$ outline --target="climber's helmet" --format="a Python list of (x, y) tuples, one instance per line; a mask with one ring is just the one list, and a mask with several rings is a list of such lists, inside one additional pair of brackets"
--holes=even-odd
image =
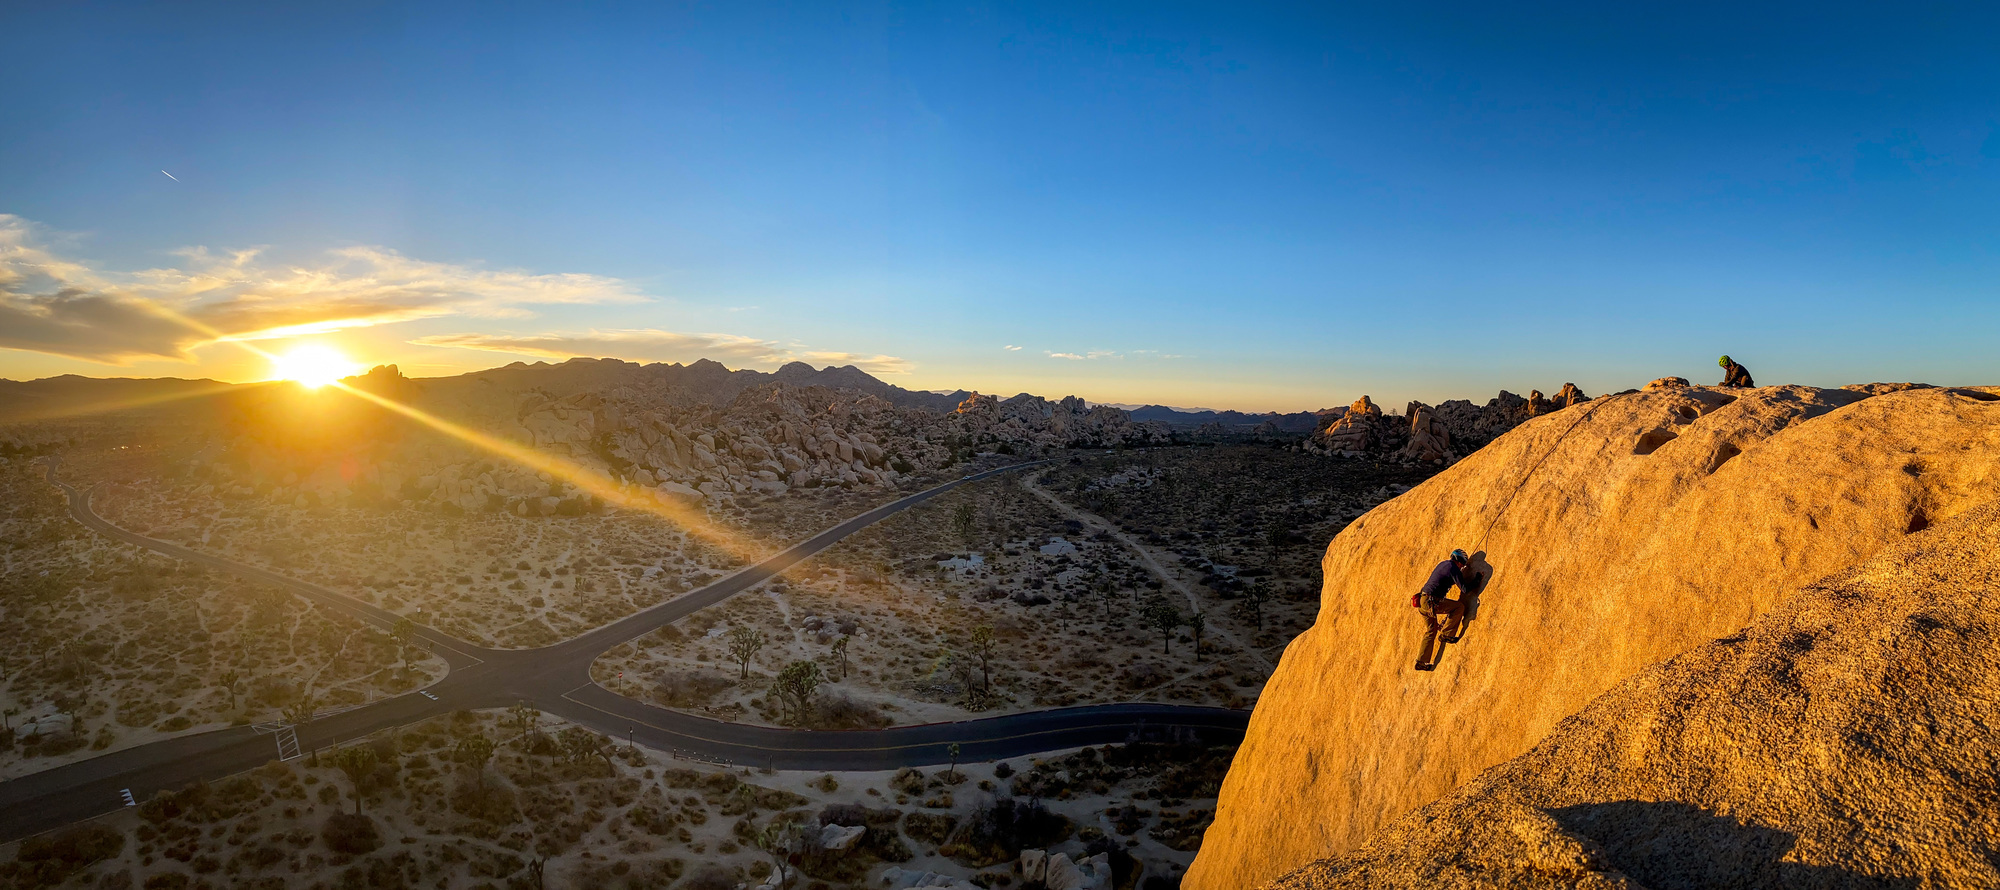
[(1469, 565), (1469, 556), (1461, 549), (1456, 549), (1451, 552), (1450, 557), (1453, 562), (1461, 566)]
[(1719, 358), (1718, 363), (1720, 367), (1728, 367), (1732, 364), (1732, 360), (1728, 355), (1724, 355)]

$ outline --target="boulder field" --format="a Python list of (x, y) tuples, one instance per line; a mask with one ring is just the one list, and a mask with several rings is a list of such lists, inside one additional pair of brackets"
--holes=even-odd
[[(1584, 402), (1531, 419), (1416, 488), (1362, 516), (1332, 541), (1323, 559), (1325, 584), (1316, 625), (1292, 642), (1266, 688), (1222, 790), (1217, 816), (1183, 885), (1196, 890), (1258, 886), (1316, 860), (1352, 852), (1376, 832), (1528, 749), (1613, 686), (1696, 646), (1735, 634), (1824, 577), (1859, 565), (1892, 544), (2000, 497), (2000, 388), (1854, 387), (1839, 389), (1787, 386), (1729, 390), (1690, 386), (1670, 378), (1638, 391)], [(1489, 575), (1462, 641), (1447, 648), (1435, 673), (1412, 670), (1423, 628), (1408, 600), (1427, 573), (1454, 546), (1473, 552), (1475, 568)]]

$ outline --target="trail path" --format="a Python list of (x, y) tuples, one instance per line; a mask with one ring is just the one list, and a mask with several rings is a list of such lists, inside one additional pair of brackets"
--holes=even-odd
[[(1191, 608), (1209, 614), (1209, 622), (1204, 631), (1205, 635), (1223, 639), (1239, 652), (1256, 661), (1266, 674), (1276, 669), (1274, 664), (1259, 648), (1244, 643), (1235, 633), (1215, 619), (1223, 616), (1210, 609), (1217, 604), (1205, 602), (1182, 579), (1177, 571), (1169, 570), (1151, 549), (1128, 534), (1114, 524), (1094, 514), (1075, 507), (1039, 486), (1032, 478), (1024, 476), (1020, 482), (1023, 487), (1068, 517), (1107, 534), (1136, 555), (1149, 571), (1182, 596)], [(1182, 677), (1167, 684), (1178, 682)]]

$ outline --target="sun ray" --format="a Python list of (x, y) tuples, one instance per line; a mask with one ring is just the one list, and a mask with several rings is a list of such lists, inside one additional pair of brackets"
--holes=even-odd
[(759, 542), (714, 524), (700, 511), (671, 499), (662, 500), (649, 493), (639, 493), (601, 472), (444, 419), (416, 407), (335, 380), (331, 386), (493, 454), (539, 472), (546, 472), (618, 507), (647, 513), (664, 518), (748, 564), (761, 559), (772, 549)]
[[(773, 549), (761, 542), (713, 524), (702, 512), (673, 500), (660, 500), (652, 495), (632, 492), (616, 480), (594, 470), (452, 422), (415, 407), (348, 385), (336, 379), (327, 383), (339, 391), (351, 394), (485, 451), (521, 465), (560, 478), (616, 506), (659, 516), (748, 564), (756, 562)], [(281, 358), (244, 340), (233, 339), (213, 327), (148, 299), (139, 301), (147, 310), (205, 335), (217, 342), (226, 342), (276, 364)]]

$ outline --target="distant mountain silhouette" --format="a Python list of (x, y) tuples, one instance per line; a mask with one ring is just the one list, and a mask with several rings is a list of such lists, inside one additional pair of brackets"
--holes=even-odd
[(93, 413), (100, 411), (177, 405), (195, 397), (227, 392), (237, 386), (209, 379), (157, 378), (94, 378), (71, 374), (28, 381), (0, 380), (0, 419), (19, 420), (63, 414)]
[(1184, 411), (1161, 405), (1146, 405), (1129, 411), (1134, 421), (1160, 421), (1176, 427), (1194, 427), (1215, 422), (1226, 427), (1254, 427), (1270, 422), (1279, 432), (1311, 434), (1327, 420), (1340, 415), (1345, 409), (1338, 408), (1288, 413), (1248, 413), (1231, 410)]
[(851, 365), (816, 369), (804, 362), (790, 362), (771, 374), (751, 369), (732, 370), (718, 362), (704, 358), (686, 365), (675, 363), (640, 364), (616, 359), (576, 358), (558, 364), (516, 362), (503, 367), (461, 375), (468, 379), (485, 379), (517, 386), (535, 386), (559, 397), (618, 383), (669, 388), (684, 400), (720, 406), (728, 403), (743, 391), (765, 383), (780, 382), (798, 386), (821, 386), (867, 393), (901, 407), (915, 407), (947, 413), (970, 393), (963, 391), (947, 394), (907, 390), (884, 382)]

